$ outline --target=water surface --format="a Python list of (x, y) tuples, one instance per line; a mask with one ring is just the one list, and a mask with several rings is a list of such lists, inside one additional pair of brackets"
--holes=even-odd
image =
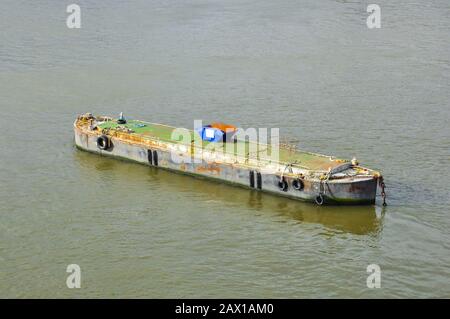
[[(70, 30), (65, 26), (66, 4), (53, 0), (35, 2), (6, 0), (0, 13), (0, 162), (0, 297), (288, 297), (450, 297), (450, 198), (449, 60), (450, 9), (447, 1), (377, 1), (382, 9), (382, 29), (370, 30), (366, 27), (366, 1), (240, 1), (128, 1), (76, 1), (82, 7), (82, 29)], [(382, 171), (386, 179), (389, 207), (320, 207), (77, 151), (74, 147), (72, 125), (77, 114), (88, 112), (115, 115), (122, 111), (133, 118), (191, 128), (194, 119), (219, 120), (245, 127), (280, 127), (281, 135), (296, 141), (301, 149), (348, 158), (356, 156), (363, 164)], [(75, 262), (82, 270), (82, 289), (67, 289), (65, 268)], [(368, 289), (366, 267), (374, 262), (382, 268), (382, 289)]]

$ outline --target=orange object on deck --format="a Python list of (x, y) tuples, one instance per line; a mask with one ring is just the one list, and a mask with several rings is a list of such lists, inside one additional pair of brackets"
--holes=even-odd
[(219, 129), (220, 130), (224, 132), (233, 132), (237, 131), (237, 128), (235, 126), (219, 122), (214, 122), (209, 125), (213, 128)]

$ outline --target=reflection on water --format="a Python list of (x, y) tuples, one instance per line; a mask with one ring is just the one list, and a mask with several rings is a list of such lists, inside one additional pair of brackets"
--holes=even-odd
[[(372, 205), (362, 206), (320, 206), (295, 200), (241, 187), (234, 186), (204, 178), (184, 175), (185, 174), (147, 166), (117, 159), (109, 158), (77, 150), (75, 157), (87, 174), (94, 174), (95, 170), (111, 172), (110, 178), (122, 180), (120, 182), (132, 184), (142, 182), (141, 178), (143, 173), (150, 179), (144, 183), (157, 184), (158, 192), (164, 192), (168, 194), (175, 192), (190, 193), (200, 197), (204, 200), (211, 201), (217, 207), (246, 207), (262, 213), (275, 215), (303, 223), (311, 223), (320, 224), (330, 230), (329, 234), (336, 232), (342, 232), (363, 235), (369, 234), (375, 236), (381, 233), (385, 209), (381, 207)], [(153, 191), (146, 188), (142, 185), (142, 196), (146, 196)]]

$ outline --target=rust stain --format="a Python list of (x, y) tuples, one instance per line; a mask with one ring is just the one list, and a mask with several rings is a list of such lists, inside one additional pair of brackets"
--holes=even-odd
[(304, 185), (304, 189), (303, 190), (308, 192), (312, 192), (313, 190), (313, 185), (310, 181), (303, 179), (302, 180)]
[(365, 188), (365, 184), (355, 183), (350, 183), (349, 186), (348, 191), (351, 193), (355, 193), (364, 191), (366, 187)]
[(215, 175), (219, 175), (221, 170), (219, 166), (211, 164), (207, 164), (206, 166), (198, 166), (195, 170), (196, 172), (203, 173), (209, 173)]

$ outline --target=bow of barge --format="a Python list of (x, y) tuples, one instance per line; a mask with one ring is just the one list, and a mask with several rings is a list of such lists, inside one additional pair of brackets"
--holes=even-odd
[(80, 116), (74, 121), (75, 144), (80, 149), (103, 155), (122, 158), (148, 165), (213, 179), (304, 201), (314, 202), (319, 205), (326, 204), (374, 204), (378, 187), (380, 187), (384, 198), (384, 185), (382, 175), (378, 172), (361, 166), (354, 160), (350, 161), (323, 155), (280, 147), (276, 162), (247, 154), (240, 158), (235, 150), (242, 146), (244, 150), (249, 148), (248, 141), (232, 141), (235, 145), (233, 152), (217, 152), (206, 146), (211, 143), (204, 141), (198, 141), (198, 132), (188, 130), (192, 136), (191, 144), (173, 138), (174, 127), (165, 125), (134, 120), (125, 121), (122, 116), (118, 119), (104, 116), (95, 116), (89, 113)]

